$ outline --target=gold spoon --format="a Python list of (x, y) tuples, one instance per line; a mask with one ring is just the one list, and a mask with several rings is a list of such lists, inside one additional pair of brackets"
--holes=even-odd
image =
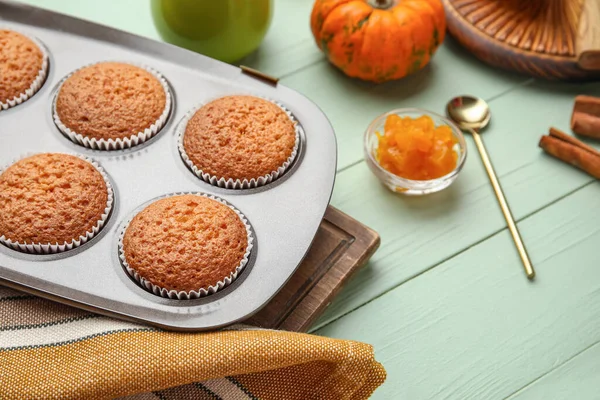
[(524, 244), (514, 220), (491, 162), (480, 135), (479, 131), (487, 126), (490, 120), (491, 116), (490, 110), (488, 104), (482, 99), (470, 96), (460, 96), (451, 100), (447, 105), (447, 115), (463, 130), (468, 131), (472, 135), (502, 211), (524, 267), (527, 277), (532, 280), (535, 276), (535, 272), (531, 263)]

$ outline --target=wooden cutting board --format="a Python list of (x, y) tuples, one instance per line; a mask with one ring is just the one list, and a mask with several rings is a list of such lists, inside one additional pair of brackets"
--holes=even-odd
[(296, 272), (279, 293), (271, 300), (269, 304), (245, 323), (261, 327), (291, 331), (306, 332), (317, 319), (351, 276), (366, 263), (379, 246), (380, 241), (379, 234), (333, 207), (329, 206), (312, 245), (305, 259)]

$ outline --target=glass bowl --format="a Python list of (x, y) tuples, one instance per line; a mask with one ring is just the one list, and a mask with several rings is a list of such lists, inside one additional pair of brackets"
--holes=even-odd
[[(364, 142), (364, 156), (367, 164), (376, 177), (387, 187), (394, 192), (406, 195), (423, 195), (437, 192), (446, 188), (455, 181), (464, 164), (467, 152), (466, 143), (462, 132), (452, 121), (440, 115), (426, 110), (415, 108), (402, 108), (393, 110), (379, 116), (370, 124), (365, 133)], [(455, 169), (446, 175), (439, 178), (428, 180), (415, 180), (407, 179), (392, 173), (384, 169), (378, 162), (375, 156), (375, 152), (378, 147), (378, 138), (375, 132), (383, 132), (386, 118), (393, 113), (401, 117), (407, 117), (416, 118), (425, 115), (431, 117), (436, 127), (442, 125), (448, 125), (452, 130), (457, 142), (453, 149), (458, 154), (457, 163)]]

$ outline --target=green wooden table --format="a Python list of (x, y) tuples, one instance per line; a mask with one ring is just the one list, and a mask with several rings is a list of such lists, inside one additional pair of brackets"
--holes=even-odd
[[(551, 125), (567, 131), (574, 95), (584, 93), (600, 96), (600, 84), (576, 85), (544, 82), (496, 70), (481, 63), (448, 38), (428, 68), (405, 80), (376, 86), (347, 78), (329, 65), (314, 43), (308, 26), (312, 0), (277, 0), (273, 24), (261, 48), (242, 63), (282, 78), (282, 83), (303, 93), (319, 105), (329, 117), (337, 133), (339, 153), (338, 171), (332, 204), (378, 231), (382, 238), (381, 247), (370, 262), (345, 289), (312, 331), (318, 334), (373, 343), (377, 357), (388, 370), (388, 380), (374, 395), (375, 399), (600, 399), (600, 186), (591, 177), (541, 153), (536, 143)], [(407, 198), (392, 194), (375, 180), (362, 159), (362, 134), (373, 117), (393, 108), (414, 106), (441, 112), (449, 97), (467, 92), (485, 98), (493, 109), (493, 122), (483, 136), (537, 272), (534, 283), (527, 280), (484, 171), (469, 137), (470, 156), (457, 182), (447, 190), (424, 198)], [(152, 22), (148, 0), (28, 0), (27, 2), (160, 40)]]

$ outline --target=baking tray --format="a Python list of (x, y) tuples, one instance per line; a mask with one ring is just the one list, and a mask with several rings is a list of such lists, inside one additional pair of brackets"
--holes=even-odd
[[(326, 212), (314, 241), (306, 256), (292, 277), (267, 305), (242, 323), (265, 329), (275, 329), (298, 332), (306, 332), (311, 328), (344, 285), (362, 268), (377, 249), (380, 243), (379, 234), (330, 205)], [(17, 318), (3, 324), (2, 315), (26, 309), (28, 313), (37, 312), (42, 313), (50, 307), (57, 312), (54, 321), (59, 321), (76, 315), (82, 318), (91, 317), (95, 314), (73, 311), (70, 307), (52, 303), (34, 296), (27, 296), (19, 291), (8, 291), (0, 286), (0, 297), (18, 297), (20, 301), (12, 303), (7, 309), (4, 305), (0, 308), (0, 325), (7, 329), (24, 324), (23, 318)]]
[[(264, 306), (286, 283), (307, 253), (328, 205), (334, 183), (336, 163), (336, 144), (333, 129), (324, 114), (307, 98), (281, 85), (271, 85), (242, 73), (240, 69), (183, 49), (57, 13), (4, 0), (0, 0), (0, 25), (34, 36), (44, 44), (50, 56), (50, 67), (47, 80), (39, 92), (23, 104), (0, 112), (0, 166), (8, 165), (23, 154), (43, 152), (65, 152), (85, 155), (98, 161), (109, 175), (116, 193), (115, 207), (107, 224), (97, 236), (77, 249), (54, 255), (34, 255), (22, 253), (0, 245), (0, 283), (93, 311), (143, 322), (174, 330), (202, 330), (218, 328), (248, 318)], [(138, 286), (124, 270), (118, 258), (117, 241), (124, 224), (144, 203), (166, 194), (191, 191), (214, 194), (230, 202), (248, 218), (256, 239), (249, 263), (241, 274), (231, 285), (215, 294), (196, 300), (176, 300), (161, 298)], [(249, 190), (222, 189), (203, 182), (187, 169), (179, 155), (175, 130), (185, 113), (203, 101), (229, 94), (255, 94), (276, 100), (290, 110), (303, 128), (299, 155), (285, 175), (269, 185)], [(168, 81), (174, 97), (174, 106), (167, 124), (157, 136), (140, 146), (121, 151), (93, 151), (77, 145), (61, 134), (52, 121), (51, 108), (58, 82), (67, 74), (84, 65), (107, 60), (144, 64), (158, 70)]]

